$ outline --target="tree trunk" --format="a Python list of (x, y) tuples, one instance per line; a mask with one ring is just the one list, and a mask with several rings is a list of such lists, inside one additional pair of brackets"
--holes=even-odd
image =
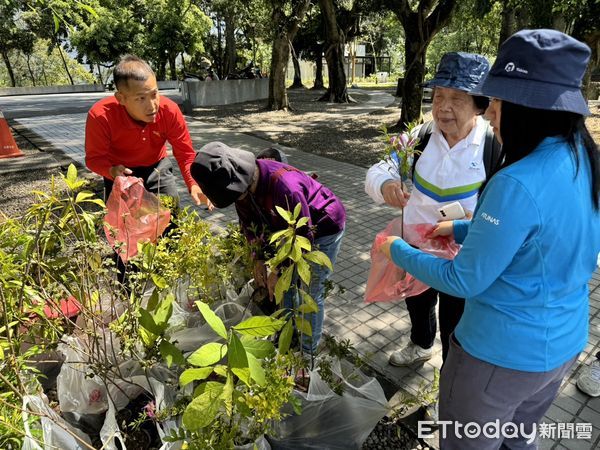
[(514, 7), (510, 6), (510, 0), (503, 0), (503, 7), (501, 17), (502, 18), (498, 46), (498, 50), (503, 42), (509, 37), (513, 34), (515, 27), (515, 12)]
[(46, 74), (44, 64), (42, 60), (41, 72), (42, 70), (42, 75), (44, 79), (44, 85), (47, 86), (48, 86), (48, 80)]
[(288, 38), (284, 32), (277, 35), (273, 41), (271, 65), (271, 72), (269, 78), (269, 97), (267, 107), (270, 110), (288, 110), (289, 104), (285, 83), (286, 79), (286, 70), (290, 52)]
[(315, 81), (312, 89), (324, 89), (323, 75), (322, 48), (319, 44), (316, 53), (317, 55), (315, 59), (316, 68)]
[(173, 80), (177, 80), (176, 59), (176, 55), (169, 55), (168, 59), (170, 74), (170, 79)]
[(35, 77), (33, 71), (31, 67), (30, 61), (31, 55), (27, 54), (26, 57), (28, 71), (32, 82), (33, 86), (36, 86), (36, 82)]
[(59, 45), (57, 45), (57, 47), (63, 63), (64, 68), (69, 79), (71, 85), (74, 85), (74, 82), (69, 70), (68, 67), (66, 60), (63, 53), (62, 48), (59, 43)]
[(166, 76), (166, 61), (162, 60), (158, 61), (157, 62), (157, 66), (156, 75), (157, 81), (161, 81), (165, 80)]
[(227, 74), (225, 71), (225, 68), (223, 62), (222, 36), (221, 21), (220, 17), (218, 14), (216, 18), (217, 28), (217, 47), (218, 59), (217, 63), (218, 73), (220, 79), (224, 79)]
[(97, 62), (96, 66), (98, 73), (98, 78), (100, 82), (100, 84), (104, 85), (104, 79), (103, 81), (101, 69), (99, 62), (98, 64)]
[[(402, 96), (402, 106), (400, 119), (397, 124), (399, 127), (403, 127), (412, 122), (421, 121), (421, 108), (423, 91), (421, 85), (424, 79), (425, 71), (425, 59), (427, 47), (424, 43), (418, 41), (417, 37), (409, 38), (408, 30), (406, 30), (405, 49), (406, 69), (405, 71)], [(416, 28), (411, 31), (418, 31)]]
[(2, 57), (3, 59), (8, 72), (12, 87), (16, 87), (16, 82), (13, 69), (9, 59), (8, 54), (7, 52), (3, 51), (2, 53)]
[(233, 14), (227, 14), (225, 17), (225, 55), (226, 53), (225, 62), (225, 73), (228, 74), (236, 71), (236, 53), (235, 30), (235, 22)]
[(293, 40), (312, 0), (298, 0), (292, 3), (292, 10), (287, 16), (282, 5), (277, 2), (273, 3), (272, 21), (276, 28), (273, 41), (271, 63), (271, 71), (269, 79), (269, 96), (267, 104), (268, 109), (272, 110), (289, 109), (289, 104), (285, 84), (285, 74), (289, 58), (290, 48), (290, 44)]
[(292, 84), (289, 89), (295, 89), (306, 88), (302, 83), (301, 69), (300, 66), (298, 56), (295, 50), (292, 45), (291, 51), (292, 50), (291, 54), (294, 70), (294, 79)]
[(347, 103), (351, 101), (347, 91), (346, 80), (343, 57), (344, 39), (343, 33), (337, 23), (335, 8), (332, 0), (319, 0), (325, 26), (326, 36), (326, 44), (325, 57), (327, 62), (329, 81), (328, 91), (318, 100), (339, 103)]
[(390, 0), (395, 8), (395, 12), (405, 31), (405, 74), (402, 89), (402, 105), (401, 116), (395, 127), (403, 128), (409, 123), (421, 120), (422, 85), (425, 73), (425, 64), (427, 48), (433, 38), (448, 22), (455, 4), (455, 0), (439, 0), (433, 11), (428, 16), (427, 14), (431, 9), (431, 3), (424, 0), (419, 1), (418, 11), (414, 12), (410, 7), (409, 2), (402, 0)]

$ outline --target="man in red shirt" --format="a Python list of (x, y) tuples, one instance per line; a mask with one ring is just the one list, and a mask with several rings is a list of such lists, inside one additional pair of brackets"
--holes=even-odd
[(187, 125), (177, 104), (168, 98), (159, 95), (155, 74), (146, 62), (136, 56), (128, 55), (123, 57), (112, 73), (117, 91), (115, 95), (98, 101), (89, 111), (86, 124), (85, 139), (86, 164), (89, 169), (104, 177), (106, 199), (112, 188), (114, 178), (120, 175), (131, 175), (143, 178), (145, 187), (150, 191), (179, 198), (171, 163), (167, 157), (165, 142), (169, 142), (191, 196), (197, 206), (205, 202), (212, 210), (212, 206), (190, 174), (190, 166), (194, 160), (195, 155)]

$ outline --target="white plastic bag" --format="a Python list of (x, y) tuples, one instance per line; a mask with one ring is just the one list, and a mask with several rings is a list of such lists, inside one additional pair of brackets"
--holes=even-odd
[(234, 450), (271, 450), (272, 448), (269, 443), (264, 436), (261, 436), (254, 441), (254, 442), (243, 445), (238, 445), (234, 446)]
[[(106, 414), (104, 423), (100, 431), (100, 438), (103, 444), (103, 450), (126, 450), (124, 439), (116, 420), (116, 411), (113, 403), (109, 398), (108, 403), (108, 410)], [(116, 445), (118, 441), (119, 445)]]
[(106, 386), (98, 376), (88, 376), (90, 371), (89, 357), (91, 350), (83, 338), (72, 336), (66, 336), (58, 346), (58, 350), (66, 357), (57, 379), (57, 391), (61, 412), (74, 412), (82, 414), (97, 414), (106, 411), (108, 407)]
[(294, 392), (302, 401), (302, 415), (292, 415), (273, 425), (273, 435), (268, 437), (273, 450), (318, 449), (344, 450), (359, 449), (380, 420), (388, 413), (389, 409), (385, 395), (381, 386), (375, 378), (368, 377), (346, 360), (336, 360), (331, 361), (332, 372), (342, 381), (344, 388), (343, 396), (336, 394), (320, 376), (317, 369), (310, 372), (310, 381), (308, 393)]
[[(89, 437), (84, 433), (65, 422), (47, 403), (42, 397), (29, 395), (23, 398), (23, 411), (22, 413), (25, 436), (22, 448), (24, 450), (52, 450), (56, 449), (83, 450), (87, 450), (92, 447)], [(44, 446), (42, 447), (32, 435), (29, 423), (29, 411), (41, 416), (40, 420), (42, 429)]]

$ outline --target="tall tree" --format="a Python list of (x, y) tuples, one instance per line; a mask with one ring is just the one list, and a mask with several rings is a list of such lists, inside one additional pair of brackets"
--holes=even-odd
[(299, 40), (295, 40), (291, 46), (291, 53), (292, 61), (294, 69), (294, 73), (293, 82), (289, 89), (301, 89), (305, 88), (302, 82), (302, 77), (300, 63), (299, 61), (302, 56), (302, 51), (300, 45), (297, 44)]
[(213, 22), (192, 2), (182, 2), (178, 0), (154, 0), (148, 3), (148, 14), (145, 21), (145, 26), (147, 30), (146, 51), (146, 57), (154, 62), (159, 79), (166, 78), (164, 68), (167, 64), (169, 68), (170, 79), (177, 79), (176, 64), (176, 58), (183, 53), (193, 55), (204, 51), (203, 38), (211, 28)]
[(23, 27), (19, 25), (16, 19), (19, 10), (19, 6), (17, 2), (11, 0), (4, 3), (0, 4), (0, 52), (12, 85), (14, 88), (16, 85), (16, 78), (10, 58), (9, 53), (13, 50), (22, 48), (24, 43), (28, 43), (28, 48), (32, 46), (32, 40), (27, 36), (28, 32)]
[(112, 4), (104, 2), (94, 8), (98, 14), (88, 23), (83, 23), (74, 30), (70, 38), (71, 46), (77, 51), (79, 61), (85, 61), (91, 66), (96, 67), (98, 80), (103, 84), (102, 68), (106, 70), (111, 69), (122, 55), (129, 53), (144, 54), (144, 42), (145, 32), (142, 18), (146, 15), (147, 9), (138, 3), (121, 1), (121, 4)]
[(269, 0), (272, 7), (272, 23), (274, 27), (274, 31), (271, 62), (271, 70), (269, 80), (269, 95), (267, 104), (267, 108), (271, 110), (288, 110), (289, 104), (285, 83), (286, 79), (286, 69), (290, 54), (290, 46), (310, 5), (311, 0)]
[(329, 79), (329, 84), (327, 92), (318, 100), (341, 103), (345, 103), (350, 101), (347, 90), (346, 80), (346, 76), (344, 68), (344, 48), (346, 39), (344, 32), (338, 24), (336, 8), (334, 4), (334, 0), (319, 0), (319, 4), (322, 12), (325, 29), (325, 57), (327, 62), (327, 66)]
[(75, 84), (69, 68), (68, 59), (64, 49), (68, 49), (70, 32), (75, 28), (91, 21), (93, 17), (97, 15), (96, 11), (90, 6), (91, 1), (41, 0), (43, 1), (33, 3), (32, 7), (22, 14), (23, 19), (28, 23), (29, 29), (33, 31), (39, 37), (43, 39), (47, 39), (49, 43), (48, 50), (48, 54), (57, 49), (63, 65), (66, 74), (71, 84)]
[(440, 0), (436, 3), (432, 0), (420, 0), (415, 9), (410, 5), (414, 2), (407, 0), (386, 0), (389, 7), (395, 14), (402, 25), (405, 33), (405, 71), (403, 87), (403, 95), (401, 115), (397, 125), (401, 127), (413, 121), (420, 120), (421, 116), (422, 90), (421, 86), (423, 82), (425, 73), (425, 62), (427, 49), (436, 33), (448, 23), (456, 0)]

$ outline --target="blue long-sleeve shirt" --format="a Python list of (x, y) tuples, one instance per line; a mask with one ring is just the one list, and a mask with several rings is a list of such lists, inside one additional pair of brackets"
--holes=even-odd
[(579, 170), (565, 139), (547, 138), (528, 156), (497, 173), (490, 181), (481, 196), (472, 221), (454, 223), (455, 239), (464, 246), (453, 261), (436, 258), (420, 252), (399, 239), (390, 247), (393, 261), (430, 286), (458, 297), (466, 298), (465, 312), (454, 333), (464, 349), (475, 357), (499, 366), (523, 371), (540, 372), (554, 369), (582, 351), (587, 342), (588, 324), (588, 282), (594, 270), (600, 246), (600, 214), (593, 208), (591, 196), (591, 172), (587, 158), (580, 149)]

